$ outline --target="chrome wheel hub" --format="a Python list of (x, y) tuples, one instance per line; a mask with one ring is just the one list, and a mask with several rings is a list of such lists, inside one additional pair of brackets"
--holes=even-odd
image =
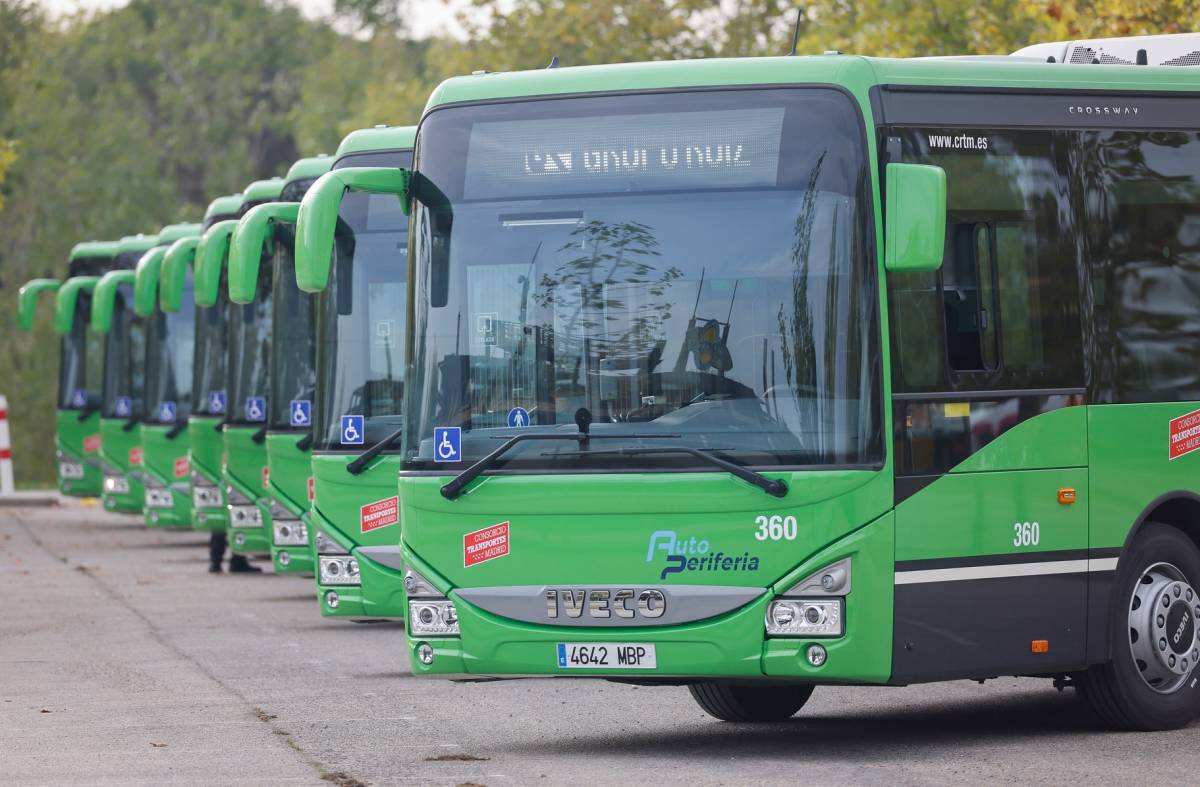
[(1158, 693), (1170, 693), (1178, 689), (1200, 660), (1197, 620), (1200, 615), (1200, 598), (1179, 569), (1169, 563), (1158, 563), (1148, 568), (1135, 585), (1129, 605), (1128, 632), (1131, 651), (1136, 666), (1147, 685)]

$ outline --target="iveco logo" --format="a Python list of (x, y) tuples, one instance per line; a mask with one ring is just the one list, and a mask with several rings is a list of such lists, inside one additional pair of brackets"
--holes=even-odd
[(607, 589), (547, 589), (545, 593), (547, 618), (557, 619), (561, 614), (568, 618), (581, 618), (586, 610), (589, 617), (600, 619), (618, 618), (629, 619), (639, 617), (652, 619), (662, 617), (666, 610), (666, 599), (662, 591), (654, 589), (645, 589), (638, 592), (630, 588)]
[(1076, 115), (1103, 116), (1134, 116), (1138, 115), (1140, 108), (1136, 106), (1126, 105), (1096, 105), (1092, 106), (1082, 105), (1070, 105), (1068, 109), (1069, 114)]
[(1189, 612), (1184, 612), (1179, 624), (1173, 636), (1172, 644), (1177, 644), (1183, 634), (1190, 617)]

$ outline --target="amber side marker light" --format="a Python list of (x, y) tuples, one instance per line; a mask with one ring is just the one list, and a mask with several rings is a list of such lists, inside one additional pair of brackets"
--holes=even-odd
[(1049, 650), (1049, 644), (1048, 640), (1033, 640), (1031, 643), (1031, 653), (1038, 654), (1047, 653)]
[(1067, 505), (1072, 504), (1076, 501), (1077, 496), (1075, 488), (1060, 488), (1058, 492), (1058, 503)]

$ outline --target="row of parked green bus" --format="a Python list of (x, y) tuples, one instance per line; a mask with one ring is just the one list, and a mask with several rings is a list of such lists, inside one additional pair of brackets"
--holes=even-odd
[[(325, 615), (404, 617), (394, 462), (381, 462), (354, 476), (344, 472), (345, 459), (313, 457), (317, 412), (391, 409), (399, 413), (404, 265), (395, 255), (406, 246), (407, 222), (396, 199), (371, 198), (350, 221), (359, 245), (340, 265), (346, 288), (325, 319), (317, 319), (324, 297), (299, 290), (295, 276), (294, 241), (298, 202), (317, 178), (332, 169), (366, 165), (410, 167), (415, 128), (377, 127), (349, 133), (334, 154), (299, 159), (283, 177), (253, 181), (241, 193), (214, 198), (199, 222), (166, 225), (153, 234), (130, 235), (116, 241), (78, 243), (71, 251), (64, 280), (38, 279), (25, 284), (20, 293), (20, 325), (29, 330), (40, 293), (53, 294), (54, 328), (62, 336), (56, 438), (58, 482), (63, 494), (100, 497), (105, 510), (140, 514), (150, 528), (192, 528), (216, 533), (212, 569), (219, 572), (226, 531), (234, 568), (246, 570), (245, 556), (269, 555), (276, 572), (316, 575), (320, 608)], [(321, 359), (339, 369), (318, 403), (318, 344), (327, 350)], [(386, 311), (388, 335), (376, 324)], [(320, 514), (311, 504), (320, 495)]]
[(380, 128), (351, 133), (334, 157), (300, 160), (286, 176), (214, 201), (202, 223), (75, 249), (65, 282), (31, 282), (22, 296), (26, 319), (38, 292), (57, 288), (56, 327), (64, 338), (58, 438), (63, 492), (103, 495), (107, 509), (141, 511), (148, 525), (227, 529), (237, 553), (270, 552), (276, 572), (314, 572), (322, 614), (403, 617), (412, 672), (451, 677), (580, 676), (687, 688), (706, 711), (725, 720), (762, 721), (792, 716), (818, 686), (1037, 675), (1080, 690), (1113, 726), (1154, 730), (1189, 724), (1200, 711), (1200, 107), (1195, 92), (1200, 35), (1041, 44), (1009, 58), (878, 59), (840, 55), (625, 64), (457, 77), (436, 88), (416, 129)]

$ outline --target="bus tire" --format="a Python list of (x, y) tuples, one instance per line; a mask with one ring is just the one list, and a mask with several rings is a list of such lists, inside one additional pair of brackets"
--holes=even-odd
[(1120, 562), (1113, 586), (1114, 600), (1109, 626), (1111, 661), (1091, 667), (1075, 677), (1080, 690), (1100, 717), (1117, 729), (1146, 731), (1176, 729), (1191, 723), (1200, 712), (1200, 673), (1200, 642), (1196, 618), (1200, 615), (1200, 549), (1178, 529), (1163, 524), (1147, 522)]
[(689, 684), (689, 690), (693, 698), (705, 712), (718, 719), (730, 722), (763, 722), (782, 721), (791, 717), (802, 708), (813, 692), (814, 685), (786, 685), (768, 684), (752, 686), (710, 682)]

